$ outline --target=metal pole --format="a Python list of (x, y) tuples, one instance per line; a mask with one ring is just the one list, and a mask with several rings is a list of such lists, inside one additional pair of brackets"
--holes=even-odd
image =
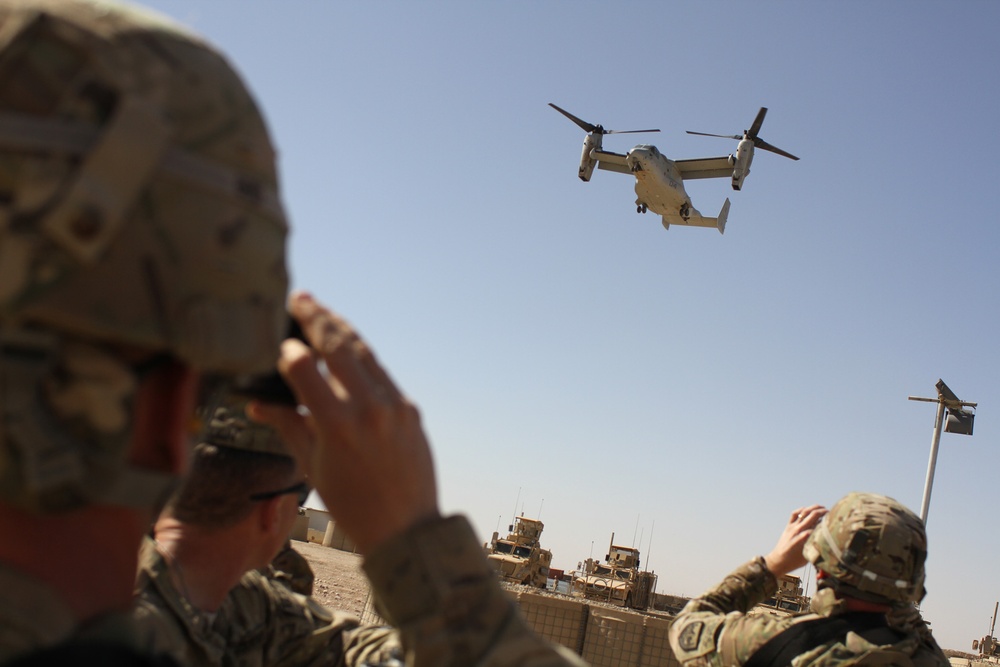
[(943, 419), (945, 408), (944, 402), (939, 400), (934, 429), (926, 478), (921, 508), (920, 517), (926, 526), (929, 505), (934, 475)]

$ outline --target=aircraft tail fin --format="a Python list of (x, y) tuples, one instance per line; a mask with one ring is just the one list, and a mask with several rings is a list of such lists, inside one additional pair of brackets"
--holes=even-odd
[(717, 219), (717, 227), (721, 235), (724, 234), (726, 224), (730, 207), (730, 201), (727, 197)]

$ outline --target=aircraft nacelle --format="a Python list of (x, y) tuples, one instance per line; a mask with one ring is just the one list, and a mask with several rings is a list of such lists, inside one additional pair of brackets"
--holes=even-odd
[(754, 154), (754, 142), (750, 139), (744, 139), (739, 142), (736, 153), (730, 156), (730, 161), (733, 165), (732, 180), (732, 188), (737, 191), (741, 190), (742, 185), (745, 178), (750, 172), (750, 166), (752, 162)]
[(585, 182), (589, 181), (598, 162), (597, 158), (591, 157), (594, 150), (601, 150), (602, 146), (602, 134), (592, 133), (587, 135), (584, 142), (579, 170), (578, 174), (580, 179)]

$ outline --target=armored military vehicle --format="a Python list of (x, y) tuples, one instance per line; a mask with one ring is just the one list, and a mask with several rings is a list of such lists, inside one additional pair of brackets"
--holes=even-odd
[(755, 606), (748, 611), (747, 616), (753, 616), (765, 614), (779, 617), (791, 615), (808, 610), (811, 599), (803, 594), (801, 579), (797, 576), (786, 574), (778, 578), (778, 589), (774, 595)]
[(544, 526), (540, 520), (518, 516), (508, 528), (509, 533), (505, 539), (499, 539), (499, 532), (494, 532), (490, 543), (484, 544), (484, 549), (489, 560), (495, 568), (503, 581), (542, 588), (546, 587), (552, 556), (551, 551), (541, 548), (539, 540)]
[(640, 554), (638, 549), (614, 544), (614, 533), (604, 563), (599, 563), (591, 559), (586, 559), (583, 573), (573, 579), (573, 592), (586, 598), (635, 609), (647, 610), (652, 600), (652, 594), (655, 587), (656, 577), (654, 573), (640, 570)]
[(1000, 644), (994, 634), (998, 608), (1000, 608), (1000, 602), (996, 603), (989, 634), (977, 640), (973, 640), (972, 646), (973, 650), (978, 652), (981, 656), (988, 657), (1000, 656)]

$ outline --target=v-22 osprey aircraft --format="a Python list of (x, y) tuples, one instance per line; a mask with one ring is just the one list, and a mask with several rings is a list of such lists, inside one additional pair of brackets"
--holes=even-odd
[(629, 174), (635, 177), (636, 209), (639, 214), (650, 210), (660, 215), (664, 228), (669, 229), (671, 224), (716, 228), (723, 234), (731, 202), (726, 198), (718, 217), (703, 217), (694, 207), (684, 188), (683, 180), (707, 178), (731, 178), (733, 189), (739, 191), (750, 169), (756, 147), (796, 160), (799, 158), (767, 143), (757, 136), (768, 108), (761, 108), (749, 130), (740, 135), (722, 135), (688, 131), (689, 134), (727, 138), (739, 140), (736, 152), (727, 156), (695, 159), (671, 160), (661, 154), (655, 146), (647, 144), (637, 145), (626, 154), (605, 151), (602, 146), (603, 136), (609, 134), (660, 132), (656, 129), (616, 131), (586, 122), (554, 104), (548, 104), (588, 133), (585, 139), (578, 175), (582, 181), (589, 181), (595, 168)]

